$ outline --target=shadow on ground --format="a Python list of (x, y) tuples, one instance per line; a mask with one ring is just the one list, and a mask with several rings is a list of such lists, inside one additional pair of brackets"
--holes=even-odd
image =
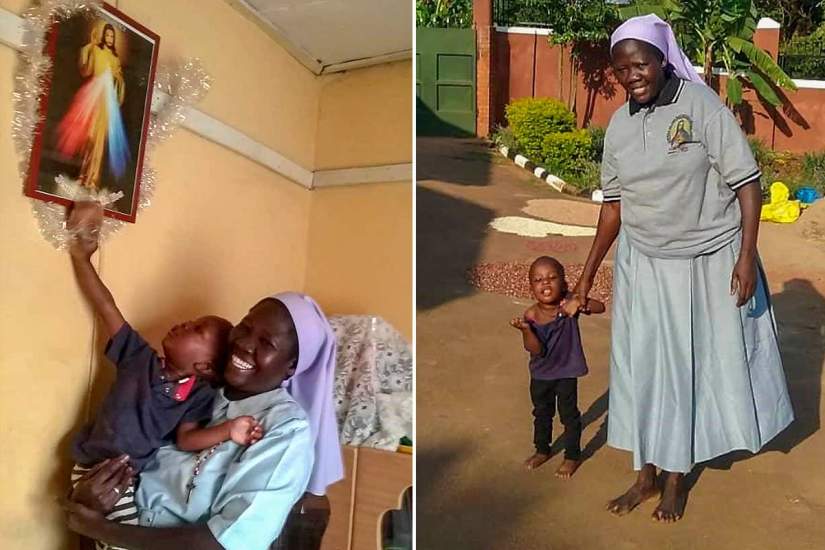
[[(591, 458), (606, 444), (607, 436), (607, 424), (608, 418), (607, 414), (608, 409), (609, 395), (606, 391), (590, 405), (587, 410), (583, 412), (581, 418), (583, 431), (590, 425), (601, 419), (601, 423), (596, 433), (582, 446), (581, 461), (584, 462)], [(564, 450), (563, 437), (561, 433), (554, 441), (551, 447), (551, 458)], [(555, 418), (556, 425), (558, 425), (558, 418)]]
[(417, 139), (416, 158), (416, 180), (420, 182), (426, 180), (436, 180), (443, 183), (481, 187), (491, 185), (491, 166), (497, 154), (479, 139)]
[[(475, 290), (468, 283), (465, 274), (468, 268), (477, 262), (487, 227), (493, 216), (492, 211), (421, 186), (417, 190), (417, 239), (416, 260), (417, 288), (416, 305), (418, 310), (426, 310), (471, 293)], [(440, 218), (454, 220), (445, 224)]]
[[(487, 549), (512, 548), (512, 528), (535, 503), (531, 496), (514, 490), (497, 478), (502, 474), (494, 470), (468, 478), (462, 475), (460, 484), (455, 481), (460, 469), (464, 468), (468, 459), (483, 451), (469, 439), (461, 443), (453, 443), (435, 448), (429, 447), (417, 450), (416, 461), (423, 466), (418, 469), (417, 481), (418, 503), (429, 503), (425, 516), (429, 518), (441, 517), (443, 522), (450, 522), (451, 516), (460, 524), (467, 525), (467, 514), (477, 515), (482, 510), (489, 514), (485, 526), (472, 532), (455, 533), (450, 537), (454, 542), (461, 541), (460, 546), (453, 547)], [(437, 536), (432, 538), (419, 529), (417, 540), (418, 547), (430, 549), (451, 547), (443, 539)], [(474, 521), (485, 522), (485, 517), (478, 517)]]

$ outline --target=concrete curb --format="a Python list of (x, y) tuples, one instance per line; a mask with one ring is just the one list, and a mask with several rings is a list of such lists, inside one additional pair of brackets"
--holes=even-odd
[(511, 160), (517, 165), (533, 173), (534, 176), (544, 181), (557, 191), (563, 193), (579, 197), (584, 196), (578, 188), (567, 183), (559, 177), (552, 174), (543, 167), (531, 161), (526, 157), (520, 154), (516, 154), (503, 145), (496, 148), (500, 154)]

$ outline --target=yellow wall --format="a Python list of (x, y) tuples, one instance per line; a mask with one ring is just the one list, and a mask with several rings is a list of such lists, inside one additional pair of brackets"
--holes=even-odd
[(413, 324), (412, 283), (412, 210), (410, 185), (401, 183), (369, 184), (313, 191), (312, 214), (310, 225), (306, 290), (324, 304), (327, 314), (345, 313), (378, 314), (389, 322), (411, 341)]
[(402, 61), (329, 76), (326, 80), (321, 92), (318, 126), (315, 166), (317, 170), (412, 162), (412, 65), (410, 61)]
[(89, 374), (92, 320), (75, 289), (67, 257), (56, 253), (40, 236), (27, 199), (23, 198), (9, 131), (12, 113), (10, 105), (14, 52), (0, 46), (0, 69), (6, 77), (0, 79), (0, 97), (7, 99), (0, 113), (0, 173), (0, 258), (0, 366), (0, 468), (3, 490), (0, 497), (0, 547), (20, 549), (38, 549), (59, 548), (58, 510), (53, 501), (65, 487), (65, 460), (55, 460), (55, 448), (75, 425), (82, 412)]
[[(412, 289), (412, 182), (367, 184), (314, 190), (310, 228), (306, 289), (323, 303), (329, 313), (361, 313), (380, 314), (411, 341), (413, 324)], [(411, 100), (412, 68), (410, 62), (398, 62), (329, 77), (321, 93), (316, 164), (319, 169), (406, 163), (412, 163), (412, 136)]]
[(193, 57), (198, 57), (214, 78), (213, 86), (199, 108), (229, 125), (242, 129), (245, 133), (307, 168), (312, 169), (315, 152), (315, 130), (320, 89), (320, 81), (256, 26), (223, 0), (118, 0), (118, 8), (161, 36), (160, 60)]
[[(104, 244), (98, 259), (101, 273), (128, 319), (154, 343), (173, 321), (205, 313), (216, 313), (235, 321), (260, 297), (274, 291), (305, 288), (317, 296), (328, 311), (368, 311), (382, 315), (411, 335), (411, 189), (398, 183), (310, 192), (231, 152), (182, 129), (158, 148), (150, 163), (160, 174), (152, 206), (139, 213), (137, 225), (128, 225)], [(8, 130), (0, 135), (0, 258), (0, 419), (2, 490), (0, 497), (0, 547), (12, 550), (56, 550), (74, 547), (54, 498), (66, 490), (69, 465), (68, 439), (104, 395), (112, 368), (100, 361), (101, 343), (88, 310), (76, 288), (66, 254), (57, 252), (41, 237), (17, 173), (17, 158)], [(395, 145), (376, 149), (375, 162), (359, 148), (345, 155), (317, 152), (321, 144), (330, 152), (327, 132), (341, 133), (340, 112), (367, 114), (370, 107), (349, 88), (362, 75), (382, 74), (382, 70), (356, 71), (343, 77), (316, 78), (221, 0), (119, 0), (119, 8), (161, 35), (161, 63), (174, 55), (199, 57), (216, 82), (201, 107), (208, 113), (232, 125), (311, 170), (319, 162), (357, 166), (411, 159), (409, 105), (392, 116), (405, 118), (375, 142)], [(390, 283), (348, 268), (338, 272), (339, 280), (320, 277), (340, 250), (341, 238), (363, 258), (384, 257), (376, 272), (394, 277)], [(10, 98), (16, 66), (15, 52), (0, 46), (0, 97)], [(0, 128), (10, 128), (11, 104), (8, 99), (0, 105)], [(0, 6), (17, 12), (29, 2), (0, 0)], [(360, 127), (345, 135), (364, 132), (374, 139), (370, 127)], [(359, 210), (341, 213), (352, 201), (357, 201)], [(375, 89), (388, 85), (371, 79)], [(379, 299), (391, 290), (392, 300)], [(330, 108), (320, 121), (319, 110)], [(394, 89), (400, 77), (388, 81)], [(373, 90), (383, 102), (388, 96)]]

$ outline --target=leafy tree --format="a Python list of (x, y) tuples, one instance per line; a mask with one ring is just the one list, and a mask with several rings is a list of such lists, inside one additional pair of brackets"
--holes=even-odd
[(618, 10), (622, 18), (638, 15), (642, 12), (651, 13), (654, 7), (671, 23), (689, 57), (703, 65), (705, 81), (710, 85), (713, 79), (712, 67), (722, 66), (729, 74), (727, 85), (727, 99), (734, 106), (742, 103), (742, 83), (750, 84), (762, 100), (775, 107), (783, 103), (773, 87), (796, 90), (794, 82), (766, 52), (752, 42), (758, 19), (757, 7), (753, 0), (663, 0), (653, 5), (641, 3)]
[(782, 103), (773, 86), (795, 91), (796, 86), (791, 79), (765, 51), (752, 42), (757, 22), (757, 8), (752, 0), (667, 0), (666, 6), (670, 20), (675, 28), (693, 36), (695, 43), (694, 57), (703, 63), (705, 80), (710, 84), (712, 80), (712, 69), (718, 60), (729, 74), (727, 85), (727, 98), (733, 106), (742, 103), (742, 82), (750, 83), (761, 99), (777, 108)]
[(825, 17), (825, 2), (821, 0), (754, 0), (761, 17), (770, 17), (780, 22), (783, 41), (789, 41), (797, 35), (805, 35), (811, 33), (814, 29), (822, 24)]
[(416, 0), (416, 23), (418, 27), (464, 28), (470, 28), (473, 22), (472, 11), (472, 0)]
[[(548, 36), (551, 44), (570, 47), (571, 58), (570, 84), (568, 104), (575, 113), (576, 105), (576, 84), (580, 70), (583, 50), (599, 45), (607, 46), (610, 35), (620, 21), (615, 7), (602, 0), (552, 0), (543, 3), (547, 6), (547, 22), (554, 31)], [(560, 81), (562, 80), (563, 63), (559, 63)]]

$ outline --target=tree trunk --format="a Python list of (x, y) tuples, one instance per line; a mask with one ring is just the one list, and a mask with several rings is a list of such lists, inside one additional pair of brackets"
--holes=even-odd
[(707, 45), (705, 49), (704, 62), (704, 79), (706, 84), (710, 87), (712, 87), (713, 75), (712, 69), (713, 67), (713, 50), (711, 45)]
[(573, 52), (571, 47), (570, 60), (570, 85), (568, 99), (568, 107), (575, 115), (578, 78), (578, 69)]
[(563, 45), (557, 45), (559, 52), (559, 72), (558, 76), (559, 94), (559, 100), (562, 101), (564, 100), (564, 89), (563, 71), (565, 52)]

